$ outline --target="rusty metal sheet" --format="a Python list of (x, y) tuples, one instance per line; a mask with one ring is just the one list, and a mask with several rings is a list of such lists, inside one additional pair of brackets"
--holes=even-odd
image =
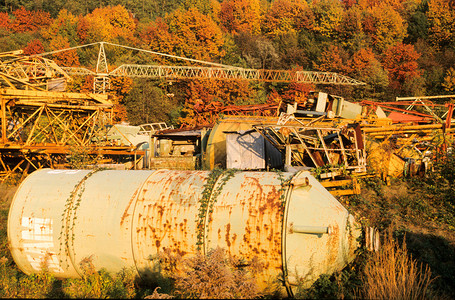
[[(258, 278), (259, 283), (264, 287), (269, 280), (278, 277), (282, 270), (281, 255), (281, 236), (283, 199), (281, 196), (284, 190), (281, 191), (281, 181), (277, 173), (269, 172), (243, 172), (235, 174), (232, 178), (221, 177), (215, 186), (214, 191), (215, 195), (219, 191), (219, 195), (213, 201), (213, 213), (208, 218), (205, 249), (207, 251), (218, 246), (226, 249), (230, 256), (247, 261), (256, 258), (264, 264), (265, 270)], [(288, 177), (291, 173), (285, 173), (283, 177)], [(224, 187), (219, 190), (223, 183)]]
[(200, 203), (203, 187), (209, 172), (205, 171), (193, 171), (159, 170), (147, 179), (142, 186), (134, 211), (132, 236), (132, 245), (136, 266), (144, 280), (156, 271), (158, 259), (158, 254), (166, 249), (181, 256), (194, 255), (197, 250), (197, 225), (196, 220)]

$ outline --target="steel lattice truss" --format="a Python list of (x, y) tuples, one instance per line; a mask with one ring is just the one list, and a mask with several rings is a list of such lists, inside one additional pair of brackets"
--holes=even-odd
[[(186, 79), (201, 79), (205, 78), (218, 79), (234, 79), (253, 80), (269, 82), (288, 82), (344, 85), (365, 85), (365, 83), (343, 75), (331, 72), (301, 71), (271, 70), (265, 70), (234, 68), (208, 67), (180, 66), (146, 65), (139, 65), (125, 64), (110, 72), (108, 76), (117, 76), (143, 78)], [(80, 68), (62, 67), (68, 74), (81, 76), (86, 75), (96, 75), (96, 73), (84, 68)]]
[(68, 93), (41, 91), (33, 91), (10, 89), (1, 89), (0, 94), (1, 113), (0, 118), (0, 181), (5, 179), (13, 173), (21, 173), (25, 176), (28, 172), (45, 167), (64, 166), (68, 164), (67, 156), (84, 150), (84, 155), (95, 157), (102, 157), (106, 162), (112, 161), (136, 154), (142, 155), (142, 151), (136, 152), (134, 145), (111, 145), (106, 139), (106, 133), (112, 122), (111, 118), (113, 104), (103, 95), (75, 93)]
[(142, 65), (122, 65), (108, 74), (114, 76), (153, 78), (180, 79), (203, 78), (226, 79), (235, 79), (254, 80), (270, 82), (292, 82), (305, 83), (326, 84), (349, 85), (364, 85), (364, 83), (349, 77), (335, 73), (329, 72), (301, 71), (271, 70), (260, 70), (254, 69), (232, 68), (208, 67), (176, 66)]
[(0, 53), (0, 86), (14, 89), (49, 90), (49, 83), (57, 81), (69, 81), (72, 79), (53, 61), (42, 57), (34, 56), (35, 57), (22, 55), (22, 51), (16, 51), (12, 52)]
[[(82, 67), (63, 67), (62, 69), (70, 75), (84, 76), (88, 75), (95, 76), (94, 93), (105, 93), (105, 89), (108, 85), (110, 76), (115, 76), (143, 78), (166, 79), (236, 79), (270, 82), (284, 82), (288, 83), (292, 82), (318, 84), (345, 85), (352, 85), (356, 86), (365, 85), (365, 83), (343, 75), (331, 72), (303, 71), (282, 70), (248, 69), (191, 59), (140, 49), (104, 42), (99, 42), (99, 52), (96, 72)], [(209, 65), (209, 67), (193, 66), (144, 65), (132, 64), (125, 64), (121, 65), (112, 71), (108, 71), (106, 55), (104, 49), (104, 45), (109, 45), (133, 50), (151, 54), (163, 56), (189, 61), (193, 63)], [(78, 48), (90, 46), (95, 44), (93, 44), (76, 47)], [(64, 49), (58, 51), (72, 50), (70, 49)]]

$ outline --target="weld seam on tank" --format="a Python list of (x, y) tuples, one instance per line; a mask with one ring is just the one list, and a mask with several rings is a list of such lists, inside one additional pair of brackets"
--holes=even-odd
[[(76, 272), (82, 277), (84, 276), (77, 266), (75, 262), (74, 237), (74, 227), (76, 226), (75, 222), (77, 209), (79, 205), (83, 198), (82, 195), (84, 190), (80, 191), (78, 195), (77, 192), (85, 183), (87, 179), (97, 172), (104, 170), (102, 169), (95, 169), (84, 176), (75, 186), (68, 199), (69, 202), (65, 208), (62, 219), (62, 225), (60, 235), (60, 239), (59, 254), (61, 257), (62, 244), (64, 237), (66, 242), (64, 246), (65, 254), (66, 252), (65, 258), (69, 257), (72, 265)], [(74, 201), (76, 197), (79, 197), (79, 201), (78, 201), (75, 206)], [(70, 230), (72, 234), (70, 238)], [(73, 251), (70, 250), (73, 248)]]
[[(132, 218), (136, 215), (136, 211), (138, 203), (139, 196), (142, 194), (144, 187), (149, 179), (156, 174), (159, 170), (153, 170), (153, 172), (143, 181), (141, 185), (137, 190), (136, 196), (134, 198), (134, 206), (131, 217)], [(133, 240), (134, 232), (135, 228), (131, 225), (130, 233), (131, 247), (131, 254), (134, 264), (134, 268), (135, 268), (138, 275), (138, 276), (142, 278), (142, 273), (139, 268), (139, 264), (137, 258), (135, 254), (135, 250)]]
[[(286, 256), (286, 233), (285, 235), (286, 230), (288, 215), (289, 205), (290, 201), (289, 200), (291, 196), (292, 192), (292, 188), (291, 183), (302, 171), (301, 171), (294, 174), (289, 178), (287, 182), (282, 182), (282, 184), (287, 186), (283, 194), (284, 207), (283, 212), (282, 220), (281, 239), (281, 248), (282, 272), (283, 274), (282, 283), (285, 288), (287, 293), (290, 298), (294, 298), (294, 294), (288, 280), (288, 274)], [(281, 187), (284, 188), (284, 186)]]

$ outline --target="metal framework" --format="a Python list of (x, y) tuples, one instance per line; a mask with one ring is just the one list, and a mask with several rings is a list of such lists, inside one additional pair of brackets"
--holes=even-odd
[[(303, 71), (277, 70), (267, 70), (247, 69), (226, 65), (192, 59), (155, 52), (106, 42), (101, 42), (40, 54), (45, 55), (68, 50), (95, 45), (99, 45), (99, 51), (96, 69), (95, 71), (79, 67), (62, 67), (63, 70), (70, 75), (76, 75), (80, 76), (89, 75), (95, 76), (94, 92), (104, 94), (109, 85), (110, 76), (136, 77), (138, 78), (191, 79), (207, 78), (220, 79), (238, 79), (271, 82), (291, 82), (321, 84), (344, 85), (365, 85), (365, 83), (343, 75), (331, 72)], [(200, 64), (210, 65), (210, 67), (190, 66), (143, 65), (133, 64), (124, 64), (109, 72), (107, 66), (107, 61), (104, 46), (109, 45), (133, 50), (160, 56), (164, 56)]]
[[(0, 53), (0, 181), (7, 179), (12, 173), (20, 171), (24, 177), (28, 172), (44, 167), (50, 167), (67, 163), (67, 156), (74, 151), (84, 150), (89, 155), (101, 157), (107, 162), (114, 162), (134, 156), (134, 163), (131, 167), (136, 168), (138, 154), (140, 159), (145, 155), (144, 151), (137, 150), (134, 145), (111, 145), (106, 136), (107, 128), (112, 125), (112, 115), (113, 105), (105, 94), (109, 87), (111, 76), (177, 79), (213, 78), (218, 79), (236, 79), (281, 82), (296, 82), (320, 84), (353, 85), (364, 85), (359, 81), (336, 73), (324, 72), (245, 69), (180, 57), (103, 42), (29, 56), (23, 55), (22, 51)], [(160, 55), (183, 60), (196, 64), (210, 65), (208, 67), (188, 66), (135, 65), (123, 64), (109, 73), (105, 45), (115, 46), (156, 55)], [(95, 72), (85, 68), (61, 67), (51, 60), (44, 58), (45, 55), (85, 47), (99, 44), (99, 52)], [(72, 80), (71, 75), (94, 75), (94, 93), (87, 94), (79, 93), (65, 93), (66, 83)], [(229, 114), (245, 113), (271, 115), (276, 113), (276, 106), (257, 106), (247, 107), (233, 106), (222, 108), (222, 113)]]
[(138, 65), (124, 64), (109, 73), (109, 75), (114, 76), (136, 77), (149, 78), (184, 79), (202, 78), (225, 79), (234, 79), (253, 80), (269, 82), (291, 82), (304, 83), (325, 84), (348, 85), (364, 85), (364, 83), (349, 77), (331, 72), (301, 71), (273, 70), (265, 70), (234, 68), (197, 67), (189, 66), (169, 66), (147, 65)]
[[(291, 115), (282, 114), (276, 125), (254, 125), (253, 128), (258, 132), (276, 148), (281, 151), (285, 159), (285, 165), (292, 166), (314, 168), (323, 168), (338, 172), (342, 168), (349, 172), (362, 173), (366, 171), (366, 166), (365, 151), (361, 129), (359, 124), (351, 124), (334, 127), (334, 123), (320, 122), (325, 116), (320, 117), (308, 122), (304, 123)], [(299, 123), (297, 124), (286, 124), (291, 118)]]
[(23, 176), (36, 169), (68, 164), (67, 156), (73, 153), (84, 151), (84, 155), (101, 158), (99, 161), (112, 162), (119, 161), (139, 155), (139, 158), (144, 155), (143, 151), (139, 151), (132, 145), (112, 145), (105, 139), (106, 131), (112, 124), (112, 118), (113, 105), (106, 95), (92, 94), (59, 92), (71, 78), (52, 61), (39, 57), (24, 56), (21, 51), (0, 54), (0, 182), (5, 180), (14, 173), (19, 173)]

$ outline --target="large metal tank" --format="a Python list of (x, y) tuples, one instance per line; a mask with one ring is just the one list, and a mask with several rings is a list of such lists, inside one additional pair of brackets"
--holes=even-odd
[(353, 259), (361, 229), (348, 212), (309, 172), (303, 171), (297, 173), (220, 171), (134, 170), (61, 170), (43, 169), (34, 172), (25, 179), (19, 187), (12, 202), (8, 218), (8, 239), (13, 258), (21, 270), (27, 274), (40, 271), (44, 263), (56, 277), (67, 278), (82, 276), (82, 271), (79, 263), (89, 256), (97, 270), (103, 268), (111, 272), (117, 272), (124, 268), (133, 267), (142, 279), (151, 280), (157, 272), (158, 254), (167, 249), (186, 258), (200, 251), (206, 253), (212, 248), (222, 247), (233, 257), (249, 261), (256, 257), (265, 267), (257, 278), (258, 285), (264, 288), (272, 282), (283, 282), (283, 290), (292, 295), (292, 289), (297, 283), (309, 286), (321, 275), (339, 270)]

